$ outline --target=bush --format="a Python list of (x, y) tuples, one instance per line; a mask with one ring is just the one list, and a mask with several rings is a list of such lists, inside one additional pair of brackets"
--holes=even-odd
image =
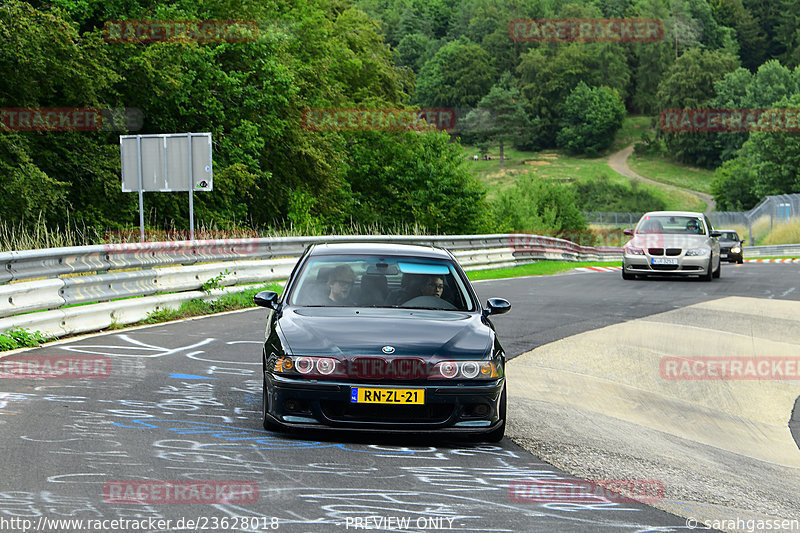
[(556, 140), (557, 145), (577, 153), (595, 154), (609, 147), (612, 143), (616, 132), (622, 125), (626, 112), (624, 105), (616, 92), (604, 87), (591, 88), (581, 81), (572, 91), (567, 98), (563, 111), (563, 117), (560, 121), (561, 128), (557, 135)]
[(502, 192), (491, 204), (496, 224), (495, 232), (523, 232), (551, 234), (566, 230), (580, 230), (586, 228), (585, 221), (570, 189), (566, 186), (545, 181), (528, 174), (519, 177), (514, 186)]
[(33, 332), (20, 328), (16, 328), (0, 334), (0, 351), (10, 350), (28, 347), (35, 347), (54, 339), (37, 331)]
[(588, 211), (639, 212), (662, 210), (666, 208), (664, 201), (654, 196), (645, 189), (642, 189), (637, 181), (632, 181), (629, 186), (619, 183), (614, 183), (605, 175), (599, 175), (590, 179), (574, 183), (575, 194), (578, 204)]

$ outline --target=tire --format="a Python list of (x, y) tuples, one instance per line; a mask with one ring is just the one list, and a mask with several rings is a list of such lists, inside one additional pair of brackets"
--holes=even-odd
[(503, 439), (505, 431), (506, 423), (507, 404), (506, 389), (505, 384), (500, 399), (499, 414), (499, 418), (502, 418), (502, 422), (499, 427), (486, 434), (483, 438), (485, 441), (494, 443), (499, 442)]
[(713, 278), (720, 278), (721, 276), (721, 268), (722, 262), (720, 258), (717, 269), (713, 272)]
[(743, 264), (743, 258), (740, 257), (737, 261), (737, 264)]
[(625, 280), (632, 280), (636, 278), (635, 274), (631, 274), (626, 272), (625, 269), (625, 265), (623, 261), (622, 268), (622, 279)]
[(713, 265), (712, 258), (710, 258), (709, 261), (706, 274), (702, 275), (701, 276), (701, 280), (709, 282), (712, 281), (713, 277), (712, 266)]
[(266, 380), (267, 379), (263, 378), (262, 395), (262, 424), (264, 429), (270, 431), (279, 432), (283, 430), (282, 427), (275, 423), (268, 415), (268, 409), (267, 400), (268, 396)]

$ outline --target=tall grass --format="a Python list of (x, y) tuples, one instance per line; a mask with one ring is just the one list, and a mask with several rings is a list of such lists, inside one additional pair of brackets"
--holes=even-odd
[(0, 220), (0, 251), (21, 250), (77, 246), (101, 242), (102, 237), (96, 229), (69, 223), (63, 227), (57, 226), (48, 226), (40, 215), (36, 223), (28, 225), (21, 224), (6, 224)]
[[(120, 230), (111, 230), (101, 231), (94, 227), (88, 227), (76, 224), (69, 224), (63, 227), (47, 225), (41, 218), (34, 224), (7, 224), (0, 220), (0, 252), (20, 250), (136, 242), (140, 241), (140, 228), (130, 227)], [(275, 228), (271, 227), (255, 228), (233, 225), (223, 228), (213, 223), (200, 222), (196, 228), (194, 236), (195, 240), (213, 240), (239, 238), (259, 238), (305, 236), (346, 235), (426, 235), (430, 234), (426, 228), (417, 224), (397, 224), (390, 226), (356, 224), (340, 225), (329, 227), (295, 227)], [(176, 229), (174, 223), (165, 229), (145, 228), (145, 238), (146, 242), (157, 242), (190, 240), (189, 230)]]
[(793, 222), (775, 224), (772, 231), (767, 234), (762, 240), (760, 244), (767, 245), (790, 244), (796, 244), (800, 243), (800, 221), (791, 221)]

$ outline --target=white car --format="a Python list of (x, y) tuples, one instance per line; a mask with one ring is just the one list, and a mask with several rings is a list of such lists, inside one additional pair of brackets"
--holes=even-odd
[(659, 211), (646, 213), (639, 221), (635, 230), (627, 229), (623, 232), (633, 238), (623, 247), (623, 260), (622, 277), (627, 280), (654, 275), (661, 276), (698, 276), (707, 281), (720, 277), (721, 269), (719, 237), (722, 233), (714, 230), (710, 221), (703, 213), (678, 211)]

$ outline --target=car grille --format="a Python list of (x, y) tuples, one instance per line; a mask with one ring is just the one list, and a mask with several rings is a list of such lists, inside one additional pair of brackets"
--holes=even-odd
[(666, 248), (668, 249), (660, 248), (649, 248), (648, 251), (649, 255), (654, 256), (661, 256), (665, 255), (670, 256), (679, 256), (683, 250), (680, 248)]
[(653, 265), (650, 267), (654, 270), (659, 271), (668, 271), (677, 270), (679, 269), (679, 265)]
[(721, 253), (729, 253), (731, 249), (730, 247), (721, 247), (720, 250)]
[(454, 406), (446, 404), (412, 405), (354, 404), (350, 402), (343, 402), (329, 401), (320, 403), (325, 416), (332, 420), (346, 422), (358, 421), (371, 422), (380, 422), (433, 423), (446, 421), (452, 414)]

